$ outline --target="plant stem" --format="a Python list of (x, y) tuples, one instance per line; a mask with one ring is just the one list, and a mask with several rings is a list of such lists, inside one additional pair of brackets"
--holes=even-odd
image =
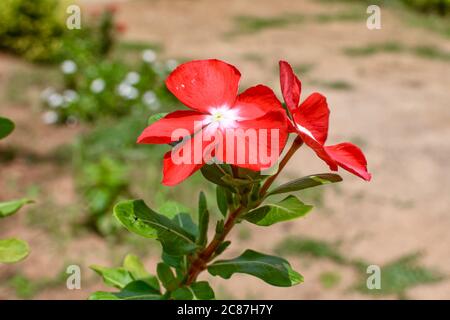
[(206, 269), (208, 263), (212, 258), (217, 249), (222, 242), (229, 233), (235, 224), (237, 219), (242, 212), (245, 208), (242, 206), (240, 206), (236, 209), (230, 213), (224, 225), (223, 231), (219, 234), (214, 237), (205, 249), (202, 250), (192, 262), (188, 271), (187, 274), (188, 275), (184, 285), (188, 286), (193, 283), (201, 272)]
[(297, 136), (290, 148), (284, 157), (281, 161), (279, 165), (278, 170), (275, 175), (269, 177), (261, 188), (260, 193), (261, 198), (265, 195), (269, 188), (281, 172), (297, 150), (302, 146), (303, 142), (299, 135)]
[[(200, 252), (197, 255), (192, 261), (186, 275), (185, 280), (181, 284), (181, 286), (188, 286), (195, 282), (199, 274), (207, 268), (207, 264), (214, 258), (214, 254), (236, 223), (237, 220), (248, 208), (241, 204), (238, 208), (234, 209), (228, 216), (221, 233), (216, 235), (206, 247)], [(268, 178), (262, 187), (260, 192), (260, 196), (263, 197), (273, 182), (283, 169), (296, 151), (300, 148), (303, 142), (299, 136), (294, 141), (289, 150), (281, 161), (278, 170), (276, 174)], [(236, 168), (233, 172), (234, 176), (237, 177), (237, 171)]]

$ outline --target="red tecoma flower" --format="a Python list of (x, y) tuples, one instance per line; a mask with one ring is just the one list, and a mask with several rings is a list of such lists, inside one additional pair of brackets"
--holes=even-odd
[[(191, 110), (180, 110), (170, 113), (163, 118), (147, 127), (138, 138), (138, 143), (157, 144), (166, 144), (181, 141), (170, 151), (165, 154), (163, 165), (163, 185), (176, 185), (191, 175), (214, 158), (221, 162), (251, 169), (256, 171), (268, 168), (277, 160), (285, 145), (288, 133), (287, 128), (286, 114), (281, 104), (271, 89), (262, 85), (253, 86), (238, 95), (238, 86), (241, 74), (235, 67), (222, 61), (210, 59), (187, 62), (177, 67), (166, 79), (166, 86), (179, 100)], [(263, 158), (270, 154), (272, 157), (270, 165)], [(259, 144), (255, 153), (254, 145)], [(177, 156), (184, 159), (180, 162)], [(262, 158), (258, 153), (265, 154)], [(230, 132), (238, 136), (229, 135)]]
[(280, 83), (283, 97), (292, 119), (289, 123), (290, 131), (296, 132), (308, 146), (312, 148), (320, 158), (328, 164), (331, 170), (336, 171), (340, 167), (368, 181), (371, 179), (371, 174), (367, 170), (367, 161), (362, 151), (355, 145), (348, 142), (341, 143), (329, 146), (325, 146), (328, 133), (329, 113), (327, 102), (325, 97), (319, 93), (313, 93), (304, 101), (299, 105), (301, 90), (301, 83), (294, 73), (292, 68), (286, 61), (280, 61)]

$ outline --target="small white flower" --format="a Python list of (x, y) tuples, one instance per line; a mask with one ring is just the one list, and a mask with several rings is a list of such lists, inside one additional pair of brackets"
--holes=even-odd
[(78, 93), (76, 91), (72, 90), (68, 89), (70, 90), (65, 90), (63, 93), (63, 97), (66, 103), (70, 103), (75, 102), (78, 98)]
[(157, 99), (155, 94), (154, 92), (150, 90), (145, 92), (142, 97), (143, 102), (147, 105), (150, 105), (156, 102)]
[(143, 51), (142, 56), (143, 61), (147, 63), (152, 63), (156, 61), (156, 56), (157, 58), (155, 51), (154, 51), (150, 49), (147, 49)]
[(48, 87), (42, 91), (40, 95), (41, 100), (43, 101), (47, 101), (51, 94), (55, 93), (55, 89), (52, 87)]
[(129, 93), (126, 98), (130, 100), (134, 100), (135, 99), (139, 96), (139, 92), (136, 88), (132, 87), (131, 88), (131, 89)]
[(127, 83), (121, 83), (118, 87), (118, 89), (117, 89), (120, 96), (128, 100), (132, 100), (137, 98), (139, 94), (139, 91), (135, 88)]
[(139, 73), (132, 71), (134, 72), (130, 72), (126, 75), (125, 82), (131, 85), (135, 85), (136, 84), (140, 81), (140, 77)]
[(150, 110), (155, 111), (159, 109), (160, 105), (158, 100), (154, 92), (150, 90), (151, 91), (147, 91), (143, 94), (142, 99), (143, 102)]
[(166, 63), (166, 67), (171, 71), (173, 71), (178, 65), (178, 61), (174, 59), (169, 59)]
[(74, 74), (77, 70), (77, 66), (75, 62), (71, 60), (65, 60), (61, 65), (61, 69), (64, 74), (69, 74), (67, 75)]
[(64, 102), (64, 100), (63, 96), (58, 93), (53, 93), (48, 97), (47, 101), (48, 105), (52, 108), (58, 108), (62, 106)]
[(102, 92), (105, 88), (105, 82), (103, 79), (99, 78), (98, 78), (94, 80), (93, 80), (90, 86), (90, 90), (94, 93), (98, 93)]
[(58, 120), (58, 114), (54, 111), (48, 111), (43, 114), (42, 119), (45, 124), (53, 124), (57, 122)]

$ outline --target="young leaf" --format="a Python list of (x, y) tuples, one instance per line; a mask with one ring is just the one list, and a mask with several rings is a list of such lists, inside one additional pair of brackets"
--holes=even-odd
[[(201, 172), (204, 177), (209, 181), (217, 185), (224, 186), (222, 187), (230, 188), (230, 184), (224, 181), (226, 174), (224, 174), (224, 172), (230, 174), (231, 174), (231, 170), (228, 165), (212, 164), (214, 165), (206, 165), (201, 168)], [(220, 167), (221, 169), (217, 168)]]
[(147, 124), (148, 126), (152, 125), (152, 124), (166, 116), (169, 113), (157, 113), (155, 114), (154, 114), (148, 118)]
[(0, 203), (0, 218), (3, 218), (12, 215), (17, 212), (20, 208), (26, 204), (34, 202), (31, 200), (27, 199), (23, 198), (25, 199), (14, 200)]
[(2, 117), (0, 117), (0, 139), (2, 139), (9, 135), (14, 129), (15, 126), (13, 122), (10, 120), (6, 118)]
[(273, 204), (268, 204), (260, 207), (251, 211), (243, 218), (250, 222), (256, 224), (260, 226), (269, 226), (276, 223), (291, 220), (306, 215), (313, 207), (309, 205), (306, 205), (294, 196), (290, 195), (284, 199), (280, 202)]
[(144, 281), (138, 280), (130, 283), (126, 286), (118, 293), (113, 293), (113, 295), (122, 300), (163, 300), (161, 294)]
[(225, 251), (231, 243), (231, 241), (225, 241), (221, 243), (217, 248), (215, 254), (218, 255), (219, 255)]
[(96, 291), (98, 292), (95, 292), (89, 296), (88, 300), (120, 300), (120, 298), (119, 298), (113, 293), (101, 291)]
[(205, 195), (203, 192), (200, 192), (199, 199), (198, 209), (199, 229), (200, 227), (199, 236), (197, 242), (197, 243), (200, 247), (204, 247), (206, 245), (207, 241), (207, 236), (209, 221), (209, 212), (207, 207), (207, 203)]
[(93, 265), (89, 267), (102, 277), (105, 284), (119, 289), (123, 288), (134, 280), (130, 272), (123, 268), (112, 268), (102, 267), (97, 265)]
[(221, 213), (224, 217), (226, 217), (228, 210), (228, 206), (229, 204), (228, 199), (228, 195), (226, 195), (230, 192), (225, 188), (223, 187), (218, 185), (217, 187), (216, 185), (216, 198), (218, 207)]
[(20, 261), (24, 259), (29, 253), (29, 249), (28, 245), (25, 241), (13, 238), (9, 238), (11, 239), (6, 239), (0, 240), (0, 263), (12, 263)]
[(124, 260), (123, 266), (132, 276), (134, 280), (142, 280), (144, 281), (154, 288), (159, 291), (160, 289), (159, 283), (157, 278), (149, 273), (145, 268), (141, 261), (138, 257), (134, 255), (128, 254)]
[(183, 205), (177, 202), (173, 201), (167, 201), (158, 208), (158, 212), (161, 214), (166, 216), (172, 219), (173, 218), (178, 214), (181, 213), (185, 213), (189, 212), (189, 209)]
[(199, 233), (199, 229), (197, 225), (193, 222), (192, 217), (187, 213), (178, 213), (172, 220), (174, 223), (180, 227), (188, 232), (196, 238), (197, 238)]
[(117, 219), (129, 230), (145, 237), (151, 238), (156, 236), (161, 243), (164, 249), (168, 254), (178, 256), (194, 251), (196, 249), (195, 236), (167, 217), (159, 214), (148, 208), (142, 200), (134, 200), (132, 201), (123, 201), (116, 205), (114, 209), (114, 213)]
[(342, 178), (338, 174), (327, 173), (323, 174), (319, 174), (307, 176), (294, 180), (277, 187), (268, 193), (268, 195), (271, 195), (284, 193), (297, 191), (317, 186), (325, 184), (334, 183), (342, 181)]
[(157, 230), (151, 225), (143, 221), (137, 217), (134, 211), (134, 201), (124, 201), (117, 204), (113, 209), (114, 215), (119, 222), (128, 230), (143, 237), (150, 238), (157, 238)]
[(195, 296), (198, 300), (210, 300), (215, 299), (215, 295), (213, 289), (212, 289), (207, 281), (199, 281), (201, 282), (196, 282), (191, 285), (190, 287), (193, 292)]
[(193, 293), (189, 289), (185, 287), (181, 287), (172, 292), (172, 294), (171, 295), (173, 299), (178, 300), (192, 300), (193, 298)]
[(251, 250), (246, 250), (242, 255), (234, 259), (228, 260), (220, 260), (215, 262), (208, 267), (209, 273), (214, 276), (219, 276), (228, 280), (234, 273), (243, 273), (252, 275), (261, 279), (267, 283), (275, 286), (286, 287), (292, 286), (303, 282), (303, 277), (291, 268), (290, 264), (284, 259), (279, 257), (267, 255)]
[(177, 281), (171, 269), (167, 264), (163, 263), (158, 263), (157, 268), (157, 274), (159, 279), (165, 288), (169, 291), (171, 291), (175, 289), (177, 285)]
[(183, 256), (176, 256), (170, 255), (163, 251), (162, 254), (162, 261), (168, 265), (176, 269), (178, 269), (182, 267), (183, 265)]

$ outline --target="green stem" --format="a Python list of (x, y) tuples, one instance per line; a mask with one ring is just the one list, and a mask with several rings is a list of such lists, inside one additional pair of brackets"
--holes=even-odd
[(280, 162), (278, 169), (278, 170), (275, 175), (269, 177), (266, 181), (262, 187), (260, 191), (260, 198), (264, 197), (266, 193), (272, 184), (287, 164), (288, 162), (299, 148), (301, 147), (303, 143), (303, 142), (299, 135), (294, 141), (291, 146), (290, 148), (284, 157)]
[[(229, 208), (230, 213), (224, 225), (222, 232), (216, 235), (206, 247), (194, 257), (190, 264), (190, 265), (185, 277), (180, 286), (188, 286), (195, 282), (199, 274), (206, 269), (209, 262), (215, 258), (215, 253), (220, 245), (225, 239), (235, 225), (239, 218), (250, 209), (242, 204), (235, 209)], [(261, 200), (258, 205), (262, 202), (262, 199), (273, 182), (283, 169), (296, 151), (300, 148), (303, 142), (299, 136), (294, 141), (291, 147), (279, 164), (278, 170), (276, 174), (268, 178), (262, 187), (260, 193)], [(237, 171), (233, 170), (233, 173), (236, 178)]]

